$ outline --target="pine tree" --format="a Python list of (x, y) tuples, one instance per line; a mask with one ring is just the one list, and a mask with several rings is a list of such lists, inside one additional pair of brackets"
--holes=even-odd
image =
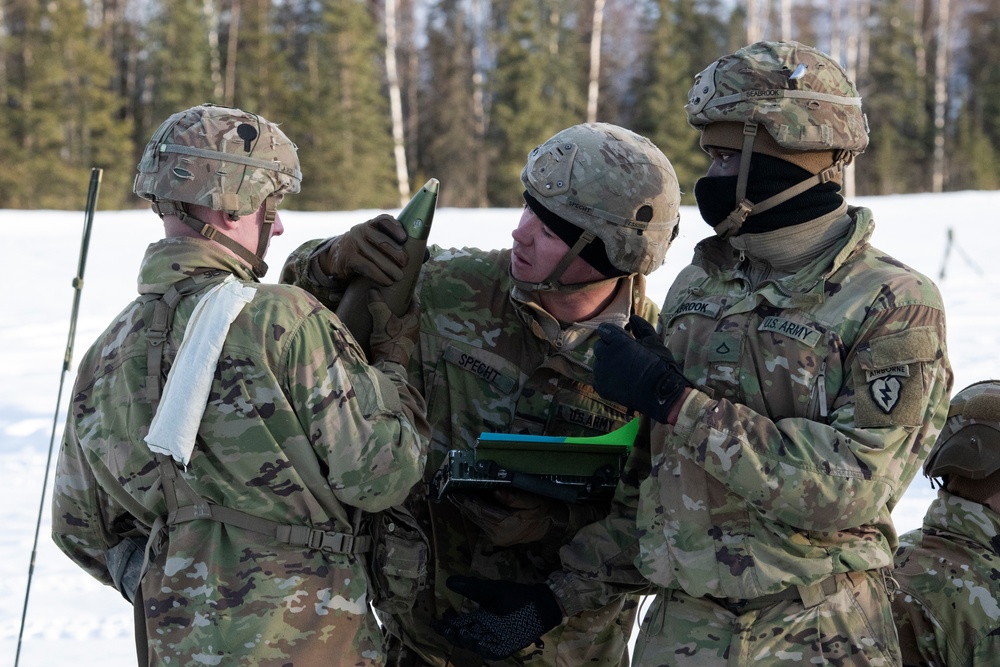
[(28, 177), (24, 163), (24, 149), (19, 127), (24, 125), (22, 107), (24, 103), (23, 98), (27, 92), (22, 83), (24, 76), (24, 50), (27, 46), (26, 27), (30, 20), (26, 3), (0, 3), (0, 108), (5, 109), (0, 115), (0, 153), (4, 160), (4, 168), (0, 170), (0, 208), (19, 208), (18, 203), (27, 199), (25, 192), (28, 188), (24, 182)]
[(282, 19), (285, 12), (284, 3), (274, 3), (270, 0), (239, 0), (241, 6), (237, 40), (236, 63), (230, 64), (224, 58), (225, 66), (235, 72), (234, 105), (280, 122), (291, 101), (288, 86), (288, 53), (293, 44), (295, 26)]
[(428, 77), (421, 103), (420, 139), (422, 147), (419, 165), (422, 172), (442, 182), (439, 206), (475, 207), (485, 205), (486, 197), (482, 170), (486, 168), (486, 161), (482, 159), (484, 149), (483, 138), (478, 136), (474, 121), (473, 39), (460, 0), (440, 0), (430, 9), (426, 49)]
[(693, 0), (658, 0), (649, 7), (651, 31), (647, 41), (650, 45), (643, 72), (633, 86), (638, 96), (633, 129), (651, 139), (665, 154), (674, 166), (686, 204), (694, 204), (693, 191), (696, 180), (704, 175), (709, 163), (707, 156), (699, 147), (699, 133), (688, 124), (684, 109), (696, 74), (726, 52), (727, 26), (718, 18), (722, 13), (717, 3), (697, 3)]
[(211, 78), (208, 31), (203, 10), (203, 0), (159, 0), (152, 8), (147, 37), (150, 47), (150, 58), (146, 64), (143, 96), (147, 101), (149, 112), (144, 118), (148, 125), (142, 135), (148, 138), (160, 123), (175, 112), (206, 102), (212, 102), (213, 86)]
[(282, 127), (298, 146), (303, 175), (302, 192), (289, 200), (289, 206), (310, 210), (330, 210), (364, 208), (397, 208), (399, 201), (393, 158), (393, 144), (384, 70), (381, 65), (383, 48), (379, 43), (377, 26), (364, 2), (357, 0), (325, 0), (321, 2), (303, 2), (295, 5), (295, 13), (300, 19), (291, 38), (285, 78), (290, 91), (281, 116)]
[(926, 83), (918, 75), (919, 65), (911, 15), (905, 9), (903, 0), (875, 0), (872, 4), (874, 23), (871, 29), (871, 54), (867, 76), (862, 77), (861, 93), (870, 128), (870, 142), (867, 151), (856, 160), (858, 194), (886, 194), (921, 190), (926, 182), (931, 151), (930, 122)]
[(8, 112), (5, 122), (10, 132), (11, 155), (4, 158), (11, 171), (0, 182), (0, 192), (6, 197), (5, 206), (17, 208), (80, 208), (84, 200), (91, 167), (99, 167), (107, 171), (102, 206), (120, 206), (126, 197), (125, 182), (131, 183), (129, 127), (119, 116), (120, 105), (109, 88), (113, 77), (110, 57), (96, 45), (99, 26), (95, 26), (83, 0), (67, 0), (59, 3), (10, 2), (5, 9), (10, 50), (7, 56), (5, 69), (11, 89), (7, 94)]
[(964, 19), (964, 27), (967, 32), (967, 53), (959, 67), (958, 78), (967, 80), (960, 102), (953, 111), (957, 127), (956, 145), (951, 158), (949, 189), (1000, 189), (1000, 176), (997, 169), (997, 159), (1000, 154), (1000, 7), (995, 1), (977, 0), (969, 4)]
[(585, 47), (573, 29), (577, 16), (569, 10), (575, 4), (564, 0), (502, 0), (493, 6), (497, 30), (498, 50), (495, 77), (491, 87), (493, 100), (489, 141), (496, 154), (489, 182), (489, 201), (494, 206), (518, 206), (522, 191), (519, 175), (530, 150), (560, 130), (585, 121), (587, 58)]

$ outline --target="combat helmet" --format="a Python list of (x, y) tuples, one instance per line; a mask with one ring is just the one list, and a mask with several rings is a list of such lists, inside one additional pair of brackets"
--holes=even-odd
[(924, 474), (931, 478), (946, 478), (951, 474), (974, 480), (984, 479), (1000, 469), (1000, 380), (989, 380), (975, 383), (960, 391), (951, 401), (947, 420), (924, 464)]
[[(844, 167), (868, 146), (868, 127), (857, 88), (837, 62), (814, 48), (791, 41), (787, 42), (756, 42), (717, 60), (696, 76), (685, 107), (690, 125), (702, 132), (702, 145), (720, 145), (742, 151), (736, 194), (737, 208), (716, 229), (717, 234), (726, 237), (736, 233), (747, 217), (770, 209), (818, 184), (841, 179)], [(746, 199), (751, 154), (755, 151), (773, 155), (807, 169), (813, 176), (761, 202), (751, 202)], [(723, 143), (714, 143), (707, 137), (729, 135)]]
[(567, 254), (543, 284), (532, 285), (534, 289), (566, 288), (558, 282), (565, 269), (595, 238), (603, 242), (610, 264), (624, 276), (639, 273), (647, 275), (662, 265), (666, 252), (677, 233), (679, 218), (680, 192), (677, 177), (669, 160), (650, 140), (624, 128), (606, 123), (591, 123), (572, 126), (559, 132), (531, 152), (520, 177), (529, 206), (539, 205), (550, 214), (579, 228), (582, 232)]
[[(279, 195), (299, 193), (301, 177), (296, 147), (276, 125), (260, 116), (234, 108), (204, 104), (174, 114), (162, 123), (145, 147), (134, 183), (134, 193), (153, 203), (153, 210), (161, 217), (172, 214), (204, 236), (225, 246), (249, 263), (258, 277), (263, 276), (267, 269), (263, 259), (273, 222)], [(187, 205), (198, 205), (225, 212), (233, 220), (256, 212), (265, 204), (265, 217), (256, 253), (251, 253), (241, 245), (192, 215)]]

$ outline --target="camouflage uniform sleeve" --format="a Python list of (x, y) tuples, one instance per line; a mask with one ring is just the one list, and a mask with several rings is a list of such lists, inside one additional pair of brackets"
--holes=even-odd
[(384, 372), (368, 365), (356, 343), (339, 328), (335, 316), (319, 308), (304, 320), (299, 330), (290, 334), (286, 364), (288, 391), (294, 408), (318, 456), (325, 464), (331, 487), (340, 502), (368, 511), (380, 511), (403, 501), (412, 486), (420, 479), (425, 461), (429, 429), (424, 414), (423, 399), (407, 384), (403, 369), (394, 364), (383, 364)]
[(104, 557), (109, 541), (102, 517), (97, 505), (97, 482), (86, 464), (82, 450), (74, 440), (72, 420), (68, 420), (57, 465), (52, 504), (52, 539), (65, 554), (82, 568), (106, 585), (113, 585)]
[(584, 611), (600, 609), (622, 594), (640, 592), (651, 586), (635, 565), (639, 552), (636, 518), (640, 483), (650, 474), (649, 421), (644, 417), (615, 494), (610, 513), (604, 518), (581, 529), (570, 543), (560, 548), (561, 570), (550, 575), (547, 582), (568, 616), (573, 616)]
[(320, 269), (315, 255), (336, 237), (326, 239), (318, 239), (307, 241), (294, 250), (287, 258), (282, 268), (280, 283), (297, 286), (312, 294), (329, 309), (335, 311), (350, 281), (339, 280), (328, 277)]
[(52, 504), (52, 538), (60, 550), (87, 572), (106, 585), (115, 586), (107, 567), (106, 552), (123, 539), (112, 526), (128, 530), (126, 525), (116, 525), (114, 517), (125, 517), (124, 510), (116, 507), (111, 498), (102, 493), (98, 481), (86, 460), (85, 454), (76, 439), (74, 421), (71, 416), (67, 421), (56, 470)]
[[(730, 400), (714, 400), (700, 391), (690, 392), (669, 441), (679, 447), (679, 455), (690, 458), (715, 478), (763, 512), (800, 529), (821, 531), (846, 530), (875, 523), (880, 514), (891, 510), (923, 462), (947, 415), (952, 375), (945, 348), (945, 324), (943, 311), (933, 306), (914, 304), (874, 311), (862, 325), (854, 346), (847, 351), (844, 375), (826, 422), (800, 418), (772, 419)], [(892, 410), (879, 409), (865, 360), (880, 355), (879, 369), (888, 363), (908, 372)]]
[[(636, 509), (638, 505), (639, 485), (650, 474), (649, 421), (642, 417), (641, 426), (615, 494), (609, 514), (597, 521), (577, 530), (572, 541), (560, 549), (562, 569), (549, 577), (548, 583), (569, 616), (588, 610), (600, 609), (622, 594), (637, 592), (649, 587), (649, 583), (634, 566), (638, 553), (638, 537), (636, 533)], [(643, 296), (645, 291), (645, 277), (639, 275), (633, 297), (633, 311), (655, 326), (660, 310), (659, 306), (647, 296)]]

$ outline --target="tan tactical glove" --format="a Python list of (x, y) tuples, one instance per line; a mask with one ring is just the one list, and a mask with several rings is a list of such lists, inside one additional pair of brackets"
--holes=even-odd
[(401, 318), (394, 315), (378, 290), (373, 289), (368, 292), (369, 301), (367, 306), (372, 317), (372, 332), (370, 338), (371, 359), (395, 362), (406, 368), (419, 334), (419, 307), (415, 298), (411, 302), (407, 311)]
[(407, 256), (402, 247), (407, 237), (406, 232), (392, 215), (381, 214), (375, 218), (354, 226), (346, 233), (332, 239), (317, 250), (316, 259), (322, 272), (331, 279), (348, 280), (356, 276), (363, 276), (382, 286), (388, 286), (402, 279), (403, 275), (402, 268), (407, 262)]

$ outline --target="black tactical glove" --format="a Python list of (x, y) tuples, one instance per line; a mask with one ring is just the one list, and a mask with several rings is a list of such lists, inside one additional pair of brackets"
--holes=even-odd
[(419, 308), (415, 298), (411, 301), (407, 311), (402, 317), (397, 317), (391, 310), (378, 290), (372, 289), (368, 293), (368, 308), (372, 318), (372, 329), (370, 340), (372, 359), (396, 362), (406, 368), (419, 334)]
[(667, 423), (667, 417), (674, 405), (682, 396), (685, 388), (693, 386), (684, 376), (680, 367), (658, 337), (653, 326), (637, 315), (632, 315), (628, 323), (636, 337), (634, 338), (620, 327), (607, 323), (601, 324), (598, 329), (600, 339), (595, 346), (594, 385), (600, 395), (641, 413), (661, 423)]
[(402, 247), (407, 237), (406, 232), (395, 218), (387, 214), (381, 214), (375, 218), (354, 226), (349, 231), (320, 247), (317, 256), (320, 270), (330, 278), (348, 280), (356, 276), (363, 276), (382, 286), (388, 286), (402, 279), (403, 275), (402, 269), (407, 263), (407, 256)]
[(535, 642), (545, 633), (561, 624), (563, 615), (555, 595), (545, 584), (527, 585), (509, 581), (480, 579), (473, 577), (451, 576), (446, 583), (450, 589), (478, 603), (480, 609), (435, 622), (434, 629), (456, 646), (474, 651), (487, 660), (501, 660)]
[(130, 537), (124, 539), (105, 553), (107, 568), (115, 586), (126, 600), (133, 603), (142, 578), (146, 544), (146, 539)]

